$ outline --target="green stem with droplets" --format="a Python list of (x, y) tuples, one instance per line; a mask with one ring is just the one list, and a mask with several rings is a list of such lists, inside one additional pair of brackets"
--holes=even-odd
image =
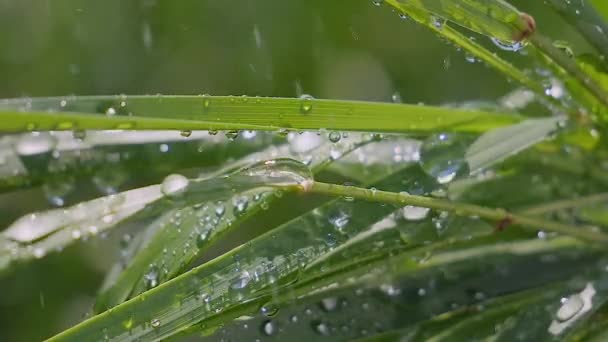
[(362, 188), (315, 182), (309, 192), (333, 196), (340, 196), (369, 201), (391, 204), (401, 206), (409, 205), (423, 207), (438, 210), (449, 211), (462, 216), (474, 216), (506, 224), (514, 224), (533, 231), (542, 230), (565, 234), (573, 237), (592, 242), (608, 243), (608, 236), (602, 233), (591, 230), (585, 227), (578, 227), (512, 213), (502, 209), (490, 208), (477, 205), (427, 197)]
[(409, 16), (416, 22), (425, 26), (439, 35), (465, 50), (472, 55), (482, 60), (497, 71), (514, 80), (535, 93), (540, 100), (544, 101), (547, 105), (558, 108), (563, 109), (563, 106), (556, 100), (546, 96), (544, 86), (539, 82), (517, 68), (513, 65), (468, 37), (446, 24), (439, 26), (434, 25), (430, 20), (430, 13), (414, 5), (404, 3), (397, 0), (386, 0), (387, 3), (399, 11)]
[(557, 48), (553, 46), (552, 42), (546, 37), (538, 33), (536, 33), (529, 38), (530, 41), (536, 48), (569, 74), (582, 86), (603, 105), (608, 107), (608, 93), (598, 84), (582, 70), (579, 67), (571, 58)]

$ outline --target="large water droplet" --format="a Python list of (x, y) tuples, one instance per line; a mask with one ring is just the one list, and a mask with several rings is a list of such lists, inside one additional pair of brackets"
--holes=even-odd
[(313, 185), (313, 177), (309, 168), (302, 163), (292, 159), (282, 158), (281, 159), (269, 160), (255, 164), (243, 170), (244, 174), (253, 177), (259, 178), (259, 181), (267, 185), (284, 186), (297, 186), (307, 191)]
[(584, 301), (578, 293), (567, 298), (559, 309), (556, 314), (556, 318), (560, 321), (566, 321), (574, 317), (577, 313), (581, 311), (584, 305)]
[(189, 182), (188, 178), (182, 175), (178, 174), (171, 174), (164, 179), (161, 185), (161, 191), (165, 196), (174, 197), (178, 196), (183, 193), (188, 186)]
[(277, 333), (278, 329), (276, 323), (270, 320), (266, 321), (262, 324), (262, 333), (267, 336), (271, 336)]
[(334, 311), (337, 307), (338, 303), (338, 299), (335, 297), (329, 297), (322, 300), (321, 301), (321, 307), (322, 307), (324, 311), (329, 312)]
[(415, 221), (421, 220), (427, 217), (430, 210), (429, 208), (420, 207), (408, 205), (402, 209), (403, 216), (406, 220)]
[(57, 144), (57, 139), (53, 136), (47, 133), (34, 133), (30, 134), (24, 135), (16, 142), (15, 149), (19, 155), (24, 156), (35, 155), (49, 152), (55, 148)]
[(314, 98), (310, 95), (306, 94), (303, 94), (300, 98), (300, 112), (303, 114), (307, 114), (311, 112), (313, 108), (313, 102)]
[(341, 133), (336, 131), (333, 131), (329, 133), (329, 138), (330, 142), (335, 143), (339, 142), (341, 139)]
[(443, 133), (430, 136), (421, 146), (420, 155), (420, 164), (425, 172), (436, 179), (438, 183), (445, 184), (450, 182), (460, 175), (468, 174), (468, 165), (464, 157), (467, 148), (469, 144), (469, 140), (464, 137), (452, 134)]

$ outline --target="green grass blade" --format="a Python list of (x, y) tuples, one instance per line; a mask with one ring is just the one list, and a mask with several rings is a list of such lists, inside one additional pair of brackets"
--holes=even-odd
[[(314, 130), (322, 129), (346, 131), (403, 132), (430, 132), (446, 130), (477, 133), (521, 121), (517, 115), (426, 106), (349, 101), (305, 99), (228, 97), (224, 96), (100, 96), (96, 97), (77, 97), (62, 105), (63, 98), (17, 99), (0, 102), (1, 131), (99, 129), (115, 129), (240, 130), (277, 130), (281, 129)], [(108, 108), (117, 108), (114, 115), (107, 116)]]

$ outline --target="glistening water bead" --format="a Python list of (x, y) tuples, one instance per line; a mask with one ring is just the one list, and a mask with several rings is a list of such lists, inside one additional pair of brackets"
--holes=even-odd
[(303, 94), (300, 98), (300, 112), (303, 114), (307, 114), (311, 112), (313, 107), (313, 102), (314, 98), (310, 95), (306, 94)]
[(161, 191), (165, 196), (172, 197), (178, 196), (184, 192), (188, 185), (190, 181), (185, 176), (178, 174), (171, 174), (164, 179), (161, 185)]
[(441, 184), (446, 184), (452, 181), (458, 176), (468, 174), (469, 168), (464, 156), (469, 144), (469, 138), (455, 134), (441, 133), (432, 135), (423, 142), (420, 152), (420, 165), (425, 172), (434, 178)]

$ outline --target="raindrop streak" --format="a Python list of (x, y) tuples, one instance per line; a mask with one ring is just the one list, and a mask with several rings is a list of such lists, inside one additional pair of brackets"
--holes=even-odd
[(464, 156), (469, 144), (469, 139), (453, 134), (442, 133), (433, 135), (426, 139), (421, 146), (420, 155), (420, 163), (423, 170), (428, 174), (434, 178), (441, 184), (446, 184), (452, 181), (458, 176), (468, 174), (469, 168)]

